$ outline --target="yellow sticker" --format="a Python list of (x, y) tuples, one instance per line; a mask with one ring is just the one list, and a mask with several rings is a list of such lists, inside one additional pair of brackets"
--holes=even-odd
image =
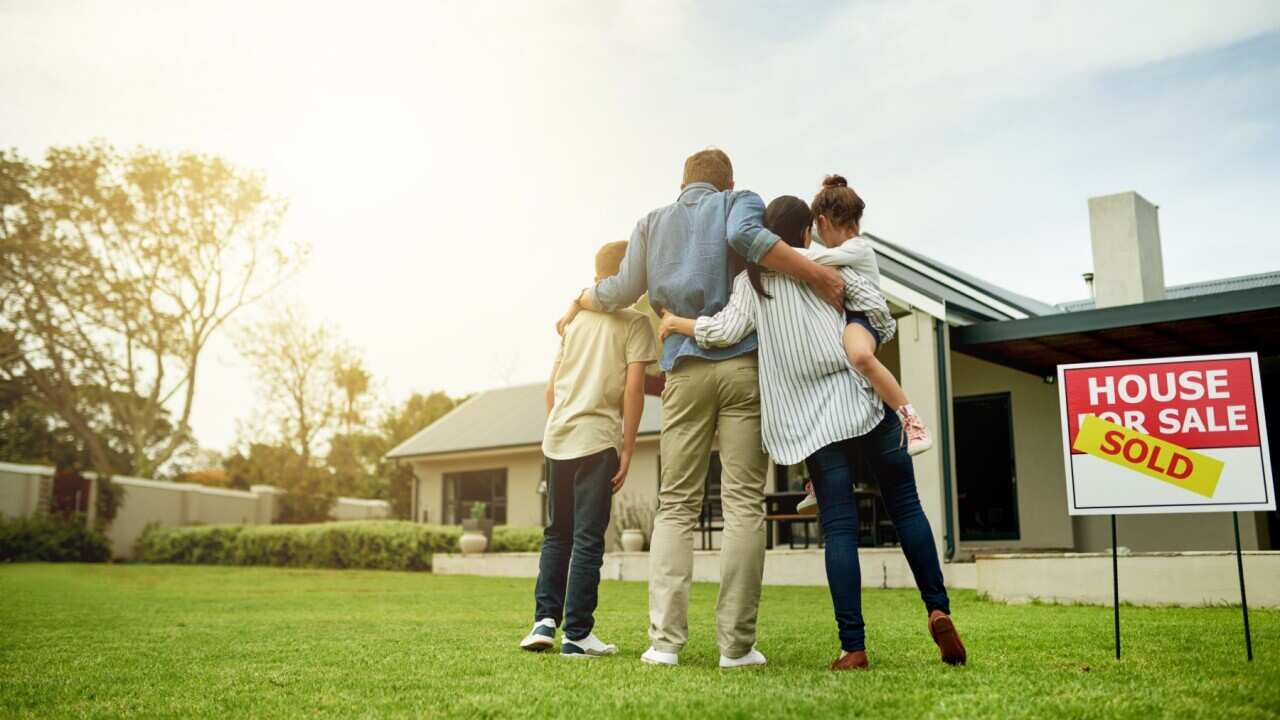
[(1141, 473), (1157, 480), (1163, 481), (1211, 499), (1218, 485), (1224, 464), (1221, 460), (1181, 447), (1173, 443), (1132, 430), (1089, 414), (1082, 421), (1073, 449)]

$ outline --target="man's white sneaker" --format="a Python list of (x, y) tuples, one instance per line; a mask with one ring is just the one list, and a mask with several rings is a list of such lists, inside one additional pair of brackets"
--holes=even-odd
[(765, 656), (754, 647), (748, 653), (739, 658), (729, 658), (723, 655), (720, 656), (719, 667), (723, 669), (736, 668), (752, 666), (763, 666), (767, 664)]
[(610, 644), (606, 644), (592, 633), (578, 640), (563, 639), (561, 646), (561, 655), (578, 658), (592, 658), (612, 655), (617, 652), (617, 646)]
[(678, 655), (675, 653), (662, 652), (651, 647), (642, 654), (641, 661), (647, 664), (669, 666), (674, 666), (678, 665)]
[(910, 406), (905, 406), (897, 411), (902, 424), (904, 439), (909, 455), (917, 455), (931, 449), (933, 442), (929, 431), (920, 418)]
[(797, 514), (804, 515), (813, 515), (818, 513), (818, 502), (814, 493), (810, 490), (803, 499), (797, 504), (796, 509)]
[(535, 623), (527, 636), (521, 642), (519, 646), (523, 649), (536, 652), (546, 651), (554, 646), (556, 627), (555, 621), (549, 618), (545, 618)]

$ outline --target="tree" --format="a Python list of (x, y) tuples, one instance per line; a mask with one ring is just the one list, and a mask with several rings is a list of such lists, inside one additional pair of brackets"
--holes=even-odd
[(263, 406), (260, 410), (265, 421), (276, 426), (282, 443), (298, 456), (304, 465), (311, 465), (316, 444), (333, 426), (341, 410), (340, 390), (333, 380), (333, 370), (341, 366), (343, 358), (334, 355), (337, 342), (333, 332), (323, 324), (311, 325), (303, 312), (294, 305), (277, 308), (266, 320), (244, 327), (236, 341), (239, 350), (254, 367), (263, 393)]
[(251, 443), (246, 453), (237, 452), (226, 459), (224, 466), (230, 487), (249, 487), (256, 484), (274, 485), (285, 492), (280, 498), (279, 521), (285, 523), (323, 522), (327, 520), (337, 494), (330, 471), (326, 468), (307, 465), (291, 448), (261, 443)]
[[(151, 475), (191, 439), (190, 420), (201, 356), (210, 337), (244, 307), (258, 301), (298, 268), (306, 249), (275, 238), (286, 207), (284, 200), (267, 192), (262, 176), (239, 169), (215, 156), (182, 153), (173, 155), (142, 149), (125, 155), (104, 144), (49, 149), (42, 164), (33, 164), (11, 152), (0, 152), (0, 361), (0, 380), (22, 377), (39, 403), (57, 415), (84, 444), (95, 470), (104, 477), (113, 471), (111, 452), (102, 439), (107, 426), (114, 428), (133, 473)], [(164, 416), (170, 407), (175, 411), (171, 424)]]
[(355, 428), (363, 423), (366, 401), (369, 396), (371, 376), (364, 367), (362, 360), (351, 351), (344, 351), (335, 360), (334, 381), (342, 395), (342, 407), (338, 417), (345, 435), (353, 434)]
[(393, 516), (412, 520), (412, 486), (414, 475), (409, 464), (395, 461), (387, 462), (380, 459), (388, 452), (415, 434), (445, 415), (467, 398), (450, 398), (446, 393), (437, 391), (429, 394), (414, 393), (404, 403), (387, 411), (379, 424), (383, 444), (378, 456), (380, 460), (380, 474), (385, 477)]

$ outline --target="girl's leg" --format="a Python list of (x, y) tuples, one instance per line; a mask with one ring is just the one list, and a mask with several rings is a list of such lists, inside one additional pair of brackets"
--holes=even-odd
[(842, 649), (848, 652), (865, 650), (865, 635), (861, 607), (861, 585), (858, 555), (858, 526), (857, 507), (853, 492), (853, 480), (846, 441), (824, 447), (806, 460), (814, 488), (822, 508), (820, 519), (825, 539), (825, 562), (828, 583), (833, 602)]
[(909, 404), (906, 394), (894, 376), (875, 356), (877, 341), (866, 328), (856, 323), (848, 323), (843, 334), (843, 342), (849, 361), (857, 371), (865, 377), (879, 396), (895, 411)]

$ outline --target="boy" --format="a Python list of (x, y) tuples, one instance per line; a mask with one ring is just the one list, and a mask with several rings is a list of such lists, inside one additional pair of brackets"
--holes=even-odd
[[(600, 641), (593, 632), (605, 532), (610, 520), (611, 496), (622, 488), (628, 472), (644, 402), (644, 377), (646, 365), (657, 360), (656, 342), (648, 317), (631, 309), (612, 313), (583, 312), (566, 328), (546, 391), (548, 416), (542, 449), (548, 463), (547, 517), (535, 595), (535, 624), (520, 646), (526, 650), (542, 651), (552, 647), (562, 615), (564, 626), (561, 655), (587, 659), (616, 653), (617, 647)], [(617, 274), (628, 243), (614, 241), (603, 246), (596, 256), (596, 282)]]

